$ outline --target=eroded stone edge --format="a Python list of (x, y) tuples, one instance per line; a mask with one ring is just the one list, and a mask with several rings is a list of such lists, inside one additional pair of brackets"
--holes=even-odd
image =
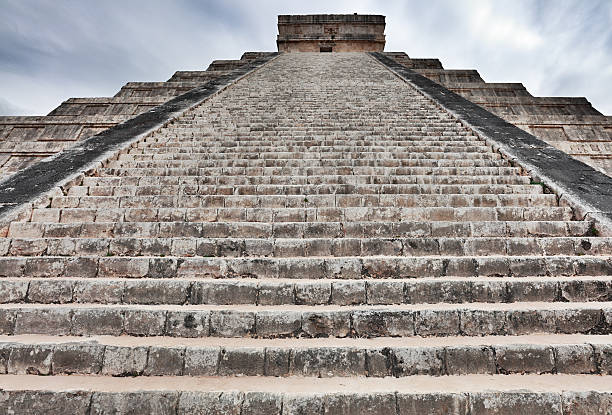
[(78, 182), (86, 172), (102, 166), (104, 162), (118, 155), (119, 153), (156, 130), (165, 126), (191, 109), (201, 104), (277, 57), (279, 53), (270, 54), (247, 63), (225, 75), (210, 81), (130, 119), (77, 143), (73, 146), (40, 161), (0, 181), (0, 223), (6, 224), (33, 206), (44, 207), (50, 194), (61, 192), (62, 187)]
[(543, 183), (557, 195), (561, 204), (571, 207), (578, 219), (594, 220), (600, 236), (612, 236), (612, 178), (600, 172), (543, 141), (457, 94), (385, 56), (381, 53), (371, 52), (368, 54), (396, 75), (457, 119), (465, 126), (471, 129), (481, 138), (511, 161), (519, 166), (529, 174), (535, 182)]

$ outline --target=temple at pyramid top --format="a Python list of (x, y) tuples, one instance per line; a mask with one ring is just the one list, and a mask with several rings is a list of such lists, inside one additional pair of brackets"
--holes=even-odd
[(383, 52), (385, 44), (385, 16), (379, 15), (361, 15), (356, 14), (325, 14), (303, 15), (278, 15), (278, 32), (277, 43), (279, 52)]

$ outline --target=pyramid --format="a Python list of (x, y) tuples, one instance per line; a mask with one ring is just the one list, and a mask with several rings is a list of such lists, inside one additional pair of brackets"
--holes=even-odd
[(2, 117), (3, 180), (0, 184), (0, 412), (20, 414), (463, 414), (611, 414), (612, 406), (612, 123), (582, 98), (536, 98), (520, 84), (486, 84), (474, 70), (445, 70), (437, 59), (411, 59), (406, 53), (384, 52), (385, 16), (353, 15), (278, 16), (278, 52), (247, 52), (238, 60), (214, 61), (206, 71), (177, 72), (166, 82), (127, 83), (114, 97), (69, 99), (45, 117)]

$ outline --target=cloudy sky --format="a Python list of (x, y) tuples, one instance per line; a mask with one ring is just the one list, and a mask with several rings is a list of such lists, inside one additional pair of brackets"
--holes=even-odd
[(485, 80), (491, 82), (523, 82), (535, 96), (586, 96), (603, 114), (612, 115), (612, 0), (450, 0), (320, 1), (260, 0), (254, 1), (214, 0), (0, 0), (0, 115), (19, 114), (45, 114), (69, 97), (112, 96), (127, 81), (165, 81), (177, 70), (204, 70), (213, 59), (236, 59), (245, 51), (275, 51), (276, 14), (337, 13), (364, 13), (387, 15), (387, 51), (404, 51), (412, 57), (438, 57), (446, 68), (463, 69), (477, 68)]

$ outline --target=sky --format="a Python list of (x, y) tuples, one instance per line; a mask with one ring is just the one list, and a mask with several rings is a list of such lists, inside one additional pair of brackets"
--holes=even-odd
[(205, 70), (211, 61), (217, 59), (237, 59), (246, 51), (276, 51), (277, 14), (344, 13), (382, 14), (386, 16), (386, 51), (402, 51), (415, 58), (439, 58), (446, 69), (477, 69), (486, 82), (522, 82), (534, 96), (585, 96), (598, 110), (607, 115), (612, 115), (612, 0), (390, 0), (380, 1), (352, 0), (324, 1), (260, 0), (254, 1), (214, 0), (0, 0), (0, 115), (44, 115), (70, 97), (112, 96), (128, 81), (166, 81), (176, 70)]

